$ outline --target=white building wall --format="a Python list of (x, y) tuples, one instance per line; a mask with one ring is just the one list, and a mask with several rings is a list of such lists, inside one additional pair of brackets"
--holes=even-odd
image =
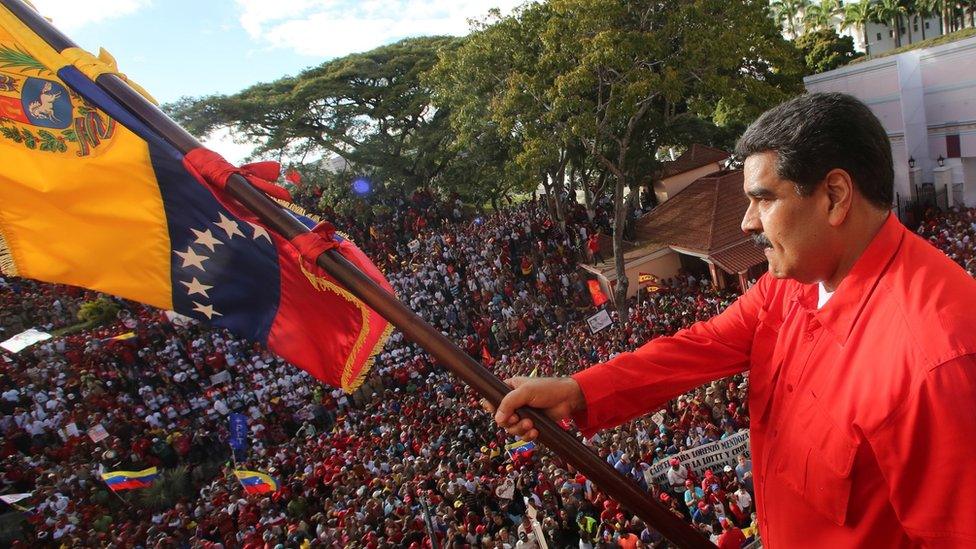
[[(964, 186), (960, 190), (967, 205), (976, 206), (976, 89), (976, 37), (936, 47), (912, 51), (893, 56), (850, 65), (804, 79), (808, 92), (835, 91), (848, 93), (865, 102), (881, 121), (891, 140), (895, 175), (895, 190), (903, 197), (911, 196), (912, 192), (908, 163), (910, 157), (915, 157), (918, 183), (935, 183), (938, 156), (943, 156), (945, 166), (951, 166), (953, 183)], [(957, 135), (960, 143), (960, 158), (948, 158), (947, 136)]]

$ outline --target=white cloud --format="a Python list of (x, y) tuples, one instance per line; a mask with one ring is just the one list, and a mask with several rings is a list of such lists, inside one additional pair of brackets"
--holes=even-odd
[(506, 14), (525, 0), (363, 0), (359, 1), (315, 0), (236, 0), (240, 13), (240, 23), (247, 33), (255, 40), (271, 48), (289, 49), (304, 55), (329, 58), (366, 50), (409, 36), (436, 35), (465, 35), (469, 30), (468, 19), (484, 17), (491, 8), (498, 7)]
[(258, 144), (254, 142), (248, 142), (232, 132), (229, 128), (223, 127), (215, 130), (202, 141), (202, 145), (220, 154), (227, 160), (236, 165), (244, 163)]
[(152, 0), (31, 0), (40, 14), (50, 19), (57, 28), (67, 33), (76, 30), (90, 24), (100, 22), (104, 20), (126, 16), (150, 5)]

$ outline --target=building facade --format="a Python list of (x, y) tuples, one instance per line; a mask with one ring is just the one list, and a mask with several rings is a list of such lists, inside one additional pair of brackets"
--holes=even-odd
[(919, 193), (945, 193), (947, 205), (958, 204), (976, 207), (976, 38), (970, 38), (935, 47), (908, 51), (897, 55), (851, 64), (835, 70), (804, 78), (806, 89), (810, 92), (838, 91), (853, 95), (868, 105), (881, 121), (891, 141), (895, 175), (895, 190), (901, 202), (919, 199)]

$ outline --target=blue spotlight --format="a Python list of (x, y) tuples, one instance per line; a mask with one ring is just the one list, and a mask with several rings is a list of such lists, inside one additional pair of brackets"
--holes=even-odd
[(356, 193), (361, 195), (369, 193), (371, 186), (370, 182), (365, 179), (360, 178), (355, 180), (352, 184), (353, 191)]

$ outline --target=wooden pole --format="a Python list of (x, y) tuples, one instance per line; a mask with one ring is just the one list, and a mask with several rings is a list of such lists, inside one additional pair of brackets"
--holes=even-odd
[[(495, 406), (512, 389), (358, 269), (335, 250), (329, 250), (318, 257), (315, 262), (348, 290), (422, 347), (425, 351)], [(677, 546), (683, 548), (715, 548), (710, 542), (690, 526), (661, 506), (636, 484), (624, 476), (539, 410), (521, 407), (517, 412), (520, 417), (531, 419), (539, 433), (539, 441), (589, 478), (607, 494), (635, 514)], [(115, 75), (103, 74), (96, 81), (100, 88), (182, 153), (201, 147), (198, 141), (156, 107)], [(267, 225), (288, 240), (309, 230), (240, 175), (233, 175), (226, 188), (229, 194), (255, 214)], [(0, 0), (1, 4), (13, 13), (34, 32), (58, 52), (76, 45), (21, 0)]]

